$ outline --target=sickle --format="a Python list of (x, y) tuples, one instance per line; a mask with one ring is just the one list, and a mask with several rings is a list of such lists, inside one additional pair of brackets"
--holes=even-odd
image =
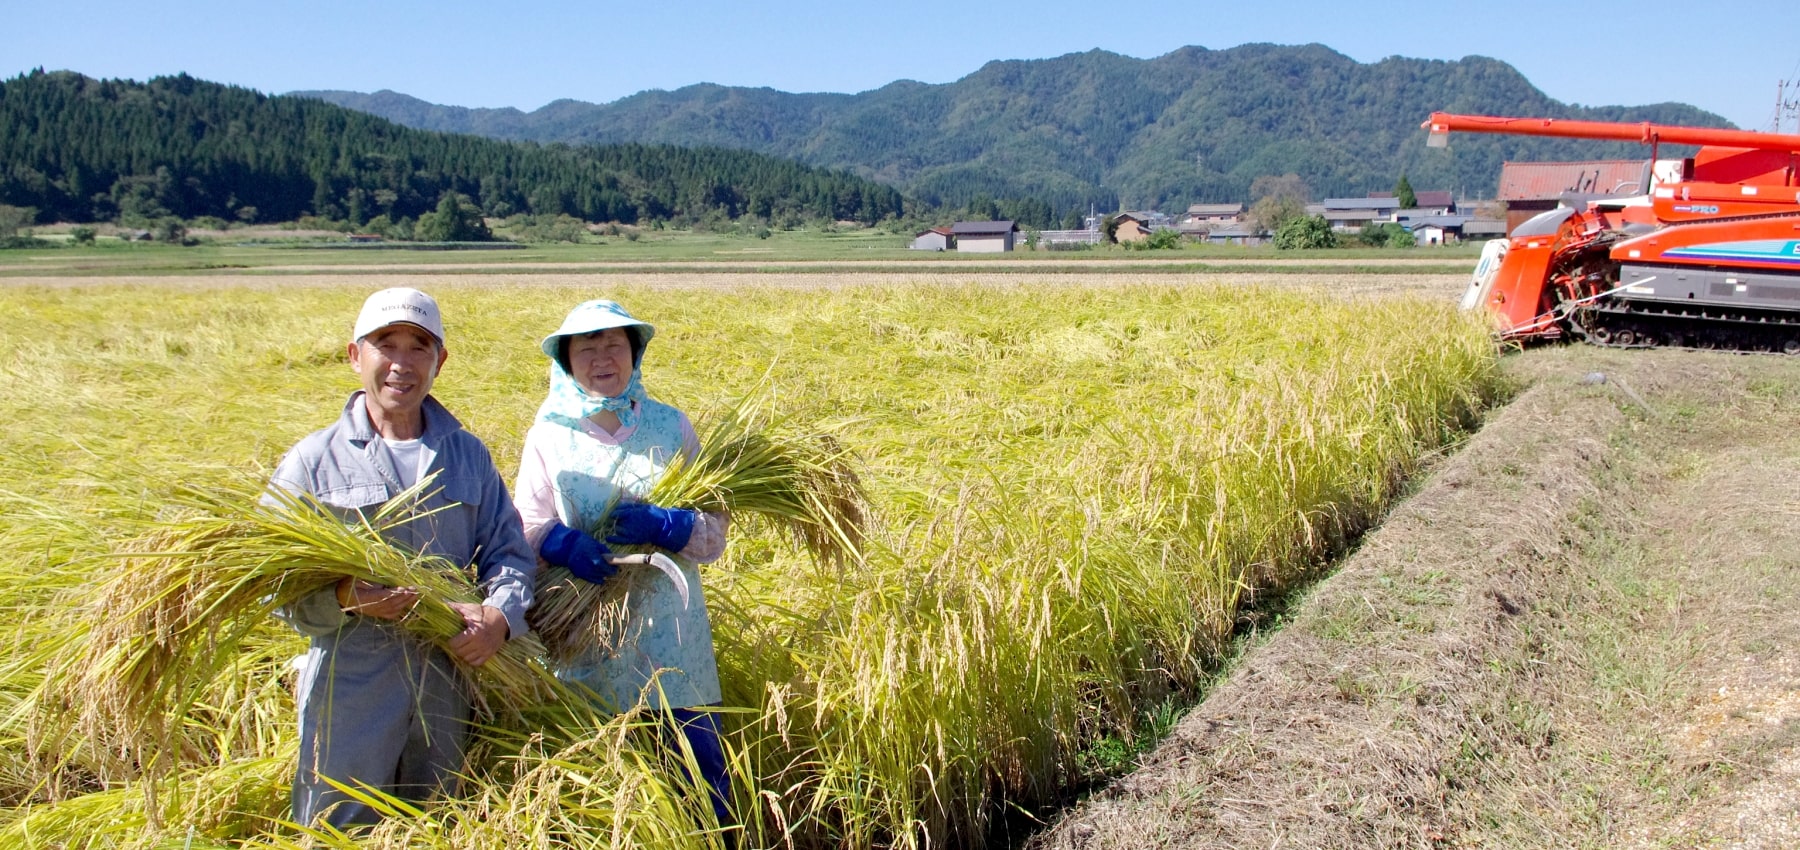
[(677, 564), (665, 554), (657, 552), (636, 554), (614, 555), (608, 558), (609, 563), (615, 566), (648, 564), (655, 567), (668, 576), (678, 589), (685, 610), (689, 605), (690, 591), (688, 580)]

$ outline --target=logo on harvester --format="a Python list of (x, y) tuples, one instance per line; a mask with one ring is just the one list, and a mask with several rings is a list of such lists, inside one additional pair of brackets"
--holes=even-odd
[(1683, 204), (1672, 205), (1673, 212), (1686, 212), (1698, 214), (1704, 214), (1715, 215), (1721, 212), (1719, 206), (1715, 205)]
[(1687, 259), (1711, 261), (1736, 261), (1774, 263), (1789, 266), (1800, 264), (1800, 240), (1747, 240), (1696, 245), (1666, 251), (1663, 256), (1670, 259)]

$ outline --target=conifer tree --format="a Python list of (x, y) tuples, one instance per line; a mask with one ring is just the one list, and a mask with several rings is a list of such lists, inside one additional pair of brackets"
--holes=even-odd
[(1407, 177), (1403, 171), (1394, 188), (1393, 193), (1402, 209), (1413, 209), (1417, 207), (1417, 197)]

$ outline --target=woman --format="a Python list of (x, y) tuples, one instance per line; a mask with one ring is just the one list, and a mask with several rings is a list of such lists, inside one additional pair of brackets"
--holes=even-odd
[[(559, 678), (592, 691), (607, 709), (618, 710), (644, 702), (654, 709), (667, 708), (691, 746), (701, 772), (713, 789), (712, 803), (722, 825), (728, 823), (729, 783), (715, 714), (698, 708), (720, 704), (721, 693), (698, 566), (723, 555), (728, 516), (646, 503), (641, 500), (675, 457), (697, 455), (700, 443), (688, 418), (680, 410), (650, 399), (641, 385), (640, 366), (655, 329), (612, 301), (594, 300), (578, 305), (540, 346), (551, 361), (549, 391), (525, 440), (514, 496), (528, 539), (545, 562), (567, 568), (579, 579), (600, 584), (616, 575), (607, 545), (653, 545), (674, 555), (690, 589), (687, 601), (671, 579), (653, 571), (633, 584), (619, 644), (591, 649), (555, 671)], [(611, 527), (603, 543), (588, 530)]]

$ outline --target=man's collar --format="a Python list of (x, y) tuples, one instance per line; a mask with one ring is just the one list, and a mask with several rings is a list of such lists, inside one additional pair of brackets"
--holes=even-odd
[[(462, 429), (459, 420), (431, 395), (427, 395), (421, 408), (424, 425), (422, 439), (435, 443), (451, 432)], [(365, 391), (359, 389), (353, 392), (342, 413), (342, 420), (350, 428), (351, 439), (366, 443), (379, 437), (364, 401)]]

